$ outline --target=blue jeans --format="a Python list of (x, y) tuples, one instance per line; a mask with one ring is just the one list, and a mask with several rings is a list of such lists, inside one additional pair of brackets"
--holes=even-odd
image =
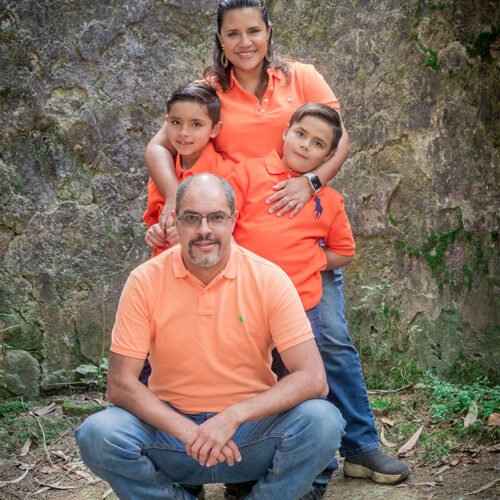
[[(318, 349), (321, 349), (323, 342), (323, 337), (321, 319), (318, 306), (316, 306), (306, 311), (306, 314), (309, 320), (314, 336)], [(285, 366), (277, 349), (274, 349), (272, 353), (273, 358), (272, 367), (273, 372), (277, 374), (278, 380), (289, 374), (288, 370)]]
[[(276, 499), (291, 500), (299, 498), (307, 492), (313, 479), (329, 462), (339, 446), (345, 422), (337, 409), (325, 400), (308, 400), (283, 414), (242, 424), (233, 437), (242, 455), (242, 461), (230, 467), (225, 463), (206, 468), (186, 454), (183, 442), (143, 422), (127, 411), (117, 407), (113, 407), (88, 417), (75, 433), (83, 460), (92, 471), (108, 482), (121, 500), (166, 499), (195, 499), (177, 484), (237, 483), (258, 480), (247, 499)], [(183, 414), (198, 424), (212, 417), (214, 413), (202, 413), (194, 415)]]
[(318, 306), (321, 318), (323, 344), (320, 350), (323, 360), (327, 376), (329, 388), (328, 400), (338, 408), (346, 422), (346, 433), (342, 440), (340, 451), (342, 455), (346, 457), (370, 451), (379, 447), (379, 440), (364, 381), (358, 352), (353, 345), (349, 335), (347, 322), (345, 318), (345, 310), (343, 292), (343, 276), (339, 268), (332, 271), (322, 271), (323, 290), (321, 302)]

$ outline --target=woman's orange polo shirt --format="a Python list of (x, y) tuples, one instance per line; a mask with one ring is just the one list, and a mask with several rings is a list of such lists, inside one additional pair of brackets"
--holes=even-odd
[(339, 103), (331, 89), (322, 76), (312, 65), (292, 62), (288, 64), (290, 68), (289, 83), (281, 70), (273, 68), (268, 69), (268, 84), (261, 101), (253, 94), (248, 92), (241, 86), (232, 72), (229, 91), (224, 91), (216, 85), (217, 92), (222, 104), (221, 112), (222, 130), (214, 140), (216, 149), (238, 161), (249, 158), (263, 156), (275, 148), (281, 156), (283, 145), (283, 133), (292, 114), (302, 105), (311, 102), (320, 102), (338, 109)]

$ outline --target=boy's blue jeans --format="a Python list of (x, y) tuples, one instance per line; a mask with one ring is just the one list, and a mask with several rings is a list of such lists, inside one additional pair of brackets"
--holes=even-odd
[[(186, 454), (183, 442), (148, 425), (121, 408), (113, 407), (91, 416), (77, 429), (75, 435), (84, 461), (92, 471), (109, 483), (121, 500), (190, 499), (195, 498), (176, 484), (238, 483), (254, 480), (258, 481), (248, 498), (257, 499), (289, 500), (299, 498), (307, 492), (313, 479), (330, 461), (340, 444), (345, 422), (337, 409), (325, 400), (308, 400), (285, 413), (241, 425), (233, 437), (242, 455), (242, 461), (231, 467), (224, 463), (208, 468), (202, 466)], [(211, 412), (186, 416), (199, 424), (211, 417)]]
[(320, 348), (327, 376), (330, 391), (327, 399), (338, 408), (346, 422), (346, 433), (342, 440), (340, 452), (345, 457), (367, 452), (379, 447), (379, 440), (364, 381), (358, 352), (353, 345), (349, 335), (345, 312), (343, 292), (343, 277), (340, 268), (332, 271), (322, 271), (323, 290), (322, 299), (318, 307), (321, 318), (322, 344)]

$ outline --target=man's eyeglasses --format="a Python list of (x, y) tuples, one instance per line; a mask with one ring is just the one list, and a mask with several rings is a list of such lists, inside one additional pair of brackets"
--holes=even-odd
[(224, 212), (214, 212), (206, 215), (202, 215), (197, 213), (184, 213), (183, 215), (177, 216), (177, 219), (181, 221), (184, 226), (189, 227), (200, 227), (202, 219), (206, 218), (207, 224), (211, 227), (221, 227), (226, 225), (232, 217), (233, 217), (234, 213), (229, 215)]

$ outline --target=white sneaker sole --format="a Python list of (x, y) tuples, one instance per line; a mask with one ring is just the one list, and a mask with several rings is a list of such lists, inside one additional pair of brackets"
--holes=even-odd
[(363, 466), (346, 462), (344, 460), (343, 470), (345, 475), (349, 477), (360, 478), (366, 478), (370, 479), (375, 482), (383, 484), (394, 484), (399, 482), (407, 478), (410, 473), (409, 469), (399, 474), (385, 474), (374, 471), (373, 470)]

